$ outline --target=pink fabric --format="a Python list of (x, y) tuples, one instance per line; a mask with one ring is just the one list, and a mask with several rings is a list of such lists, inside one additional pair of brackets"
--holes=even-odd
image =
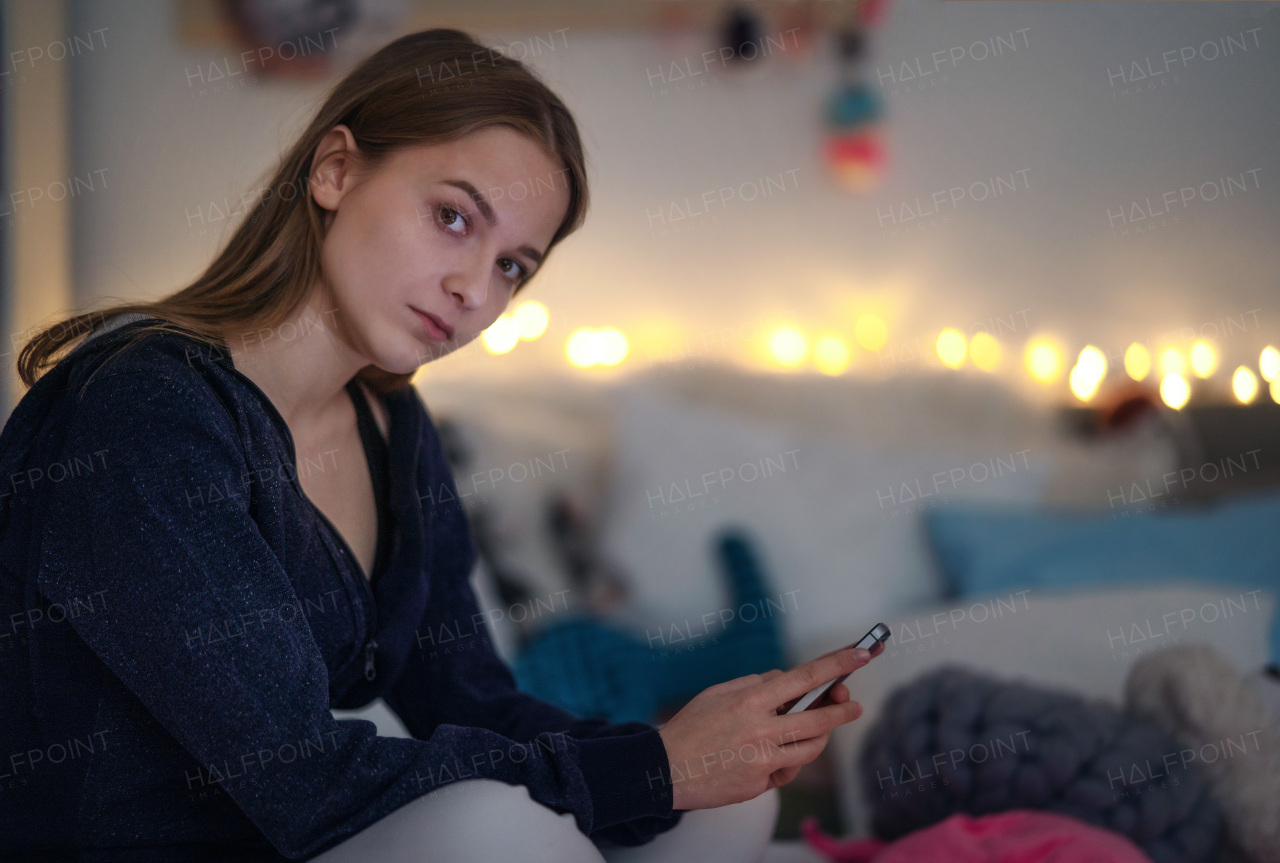
[(809, 845), (835, 863), (1002, 863), (1150, 863), (1150, 859), (1128, 838), (1115, 831), (1094, 827), (1074, 818), (1041, 811), (1017, 810), (974, 818), (964, 814), (956, 814), (939, 823), (912, 833), (892, 843), (869, 839), (843, 840), (823, 834), (814, 818), (806, 818), (801, 825), (804, 837)]

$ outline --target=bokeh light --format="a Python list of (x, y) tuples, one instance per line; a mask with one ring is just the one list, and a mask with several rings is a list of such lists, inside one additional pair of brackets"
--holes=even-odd
[(529, 300), (520, 305), (512, 312), (512, 317), (518, 329), (520, 339), (533, 340), (543, 335), (547, 328), (549, 321), (549, 312), (546, 306), (539, 301)]
[(1132, 343), (1125, 352), (1124, 359), (1125, 369), (1130, 378), (1136, 381), (1144, 381), (1150, 372), (1152, 364), (1150, 354), (1146, 347), (1139, 343)]
[(1232, 377), (1232, 390), (1237, 400), (1243, 404), (1248, 404), (1252, 402), (1258, 393), (1258, 378), (1251, 369), (1246, 366), (1239, 366), (1235, 371)]
[(937, 338), (936, 345), (937, 352), (942, 362), (950, 368), (959, 368), (964, 362), (967, 351), (965, 336), (960, 331), (953, 328), (948, 328), (943, 330)]
[(984, 372), (992, 372), (999, 368), (1002, 357), (1002, 349), (998, 340), (989, 333), (980, 331), (973, 336), (969, 344), (969, 353), (975, 365)]
[(1043, 336), (1034, 338), (1028, 342), (1025, 353), (1025, 364), (1030, 375), (1037, 381), (1041, 383), (1051, 383), (1055, 381), (1061, 376), (1064, 363), (1061, 351), (1055, 342), (1048, 338)]
[(880, 350), (885, 344), (888, 338), (887, 326), (882, 319), (874, 315), (862, 315), (855, 323), (855, 339), (860, 346), (869, 351), (875, 352)]
[(1082, 401), (1088, 402), (1096, 393), (1107, 372), (1107, 360), (1102, 351), (1093, 345), (1088, 345), (1081, 351), (1069, 377), (1069, 383), (1073, 394)]
[(1180, 374), (1171, 372), (1163, 376), (1160, 386), (1160, 395), (1165, 404), (1176, 410), (1180, 410), (1187, 404), (1190, 394), (1190, 388), (1188, 382)]
[(1207, 378), (1211, 376), (1218, 366), (1218, 357), (1217, 352), (1212, 345), (1203, 340), (1198, 340), (1192, 346), (1190, 353), (1190, 363), (1193, 373), (1200, 378)]
[(490, 353), (499, 355), (509, 352), (520, 339), (520, 332), (519, 327), (511, 314), (503, 314), (482, 332), (481, 338), (484, 346)]
[(1259, 362), (1259, 369), (1264, 380), (1272, 382), (1280, 378), (1280, 352), (1274, 346), (1267, 346), (1261, 351)]
[(775, 331), (771, 336), (769, 341), (770, 351), (774, 358), (784, 366), (792, 367), (797, 366), (803, 361), (808, 349), (805, 337), (798, 329), (791, 327), (784, 327)]
[(1159, 366), (1162, 375), (1176, 374), (1180, 376), (1184, 375), (1186, 371), (1186, 363), (1181, 353), (1176, 348), (1170, 347), (1160, 353)]
[(581, 369), (595, 365), (613, 366), (621, 362), (628, 353), (629, 345), (625, 335), (615, 328), (608, 327), (599, 329), (582, 328), (572, 333), (566, 344), (566, 354), (571, 364)]
[(850, 359), (850, 352), (846, 343), (837, 336), (825, 336), (816, 343), (814, 350), (814, 362), (819, 371), (827, 375), (839, 375), (848, 368)]

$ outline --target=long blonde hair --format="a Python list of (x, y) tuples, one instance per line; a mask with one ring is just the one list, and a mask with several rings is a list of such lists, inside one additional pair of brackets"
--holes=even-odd
[[(306, 187), (313, 156), (323, 137), (337, 124), (349, 126), (361, 155), (361, 164), (373, 169), (400, 147), (448, 142), (491, 125), (507, 125), (539, 142), (551, 157), (562, 162), (570, 197), (567, 212), (547, 251), (583, 224), (588, 204), (584, 153), (576, 124), (562, 101), (523, 63), (483, 46), (467, 33), (453, 29), (434, 29), (408, 34), (391, 42), (363, 61), (334, 87), (308, 126), (281, 159), (270, 180), (207, 269), (191, 284), (171, 295), (153, 302), (130, 302), (76, 314), (39, 331), (22, 347), (17, 364), (22, 381), (29, 387), (59, 358), (55, 355), (98, 324), (123, 314), (140, 313), (161, 319), (138, 328), (137, 339), (152, 331), (179, 331), (219, 349), (228, 335), (278, 327), (297, 309), (321, 274), (322, 211)], [(392, 374), (369, 365), (359, 375), (377, 391), (385, 392), (408, 385), (411, 374)]]

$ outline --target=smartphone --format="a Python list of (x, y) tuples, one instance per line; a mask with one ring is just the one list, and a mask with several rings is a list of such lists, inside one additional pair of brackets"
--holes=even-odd
[[(883, 623), (878, 623), (860, 640), (842, 649), (862, 647), (869, 650), (873, 658), (883, 651), (885, 643), (891, 635), (889, 628)], [(794, 714), (811, 708), (836, 684), (844, 680), (849, 675), (846, 673), (814, 688), (801, 697), (790, 709), (786, 710), (784, 715)]]

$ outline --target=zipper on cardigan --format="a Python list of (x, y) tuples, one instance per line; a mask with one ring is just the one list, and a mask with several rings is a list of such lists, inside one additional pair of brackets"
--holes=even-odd
[[(377, 631), (377, 606), (370, 580), (364, 575), (350, 546), (328, 517), (306, 497), (295, 477), (294, 482), (299, 494), (328, 529), (329, 535), (336, 541), (338, 554), (345, 560), (350, 562), (357, 571), (350, 579), (362, 585), (359, 589), (365, 597), (364, 603), (368, 620), (366, 632), (372, 633)], [(372, 640), (364, 647), (365, 661), (364, 677), (369, 681), (376, 679), (376, 671), (374, 667), (373, 651), (377, 646), (376, 640)]]
[(374, 651), (377, 646), (376, 640), (371, 640), (365, 647), (365, 664), (364, 675), (367, 680), (371, 681), (375, 679), (376, 675), (376, 671), (374, 665)]

